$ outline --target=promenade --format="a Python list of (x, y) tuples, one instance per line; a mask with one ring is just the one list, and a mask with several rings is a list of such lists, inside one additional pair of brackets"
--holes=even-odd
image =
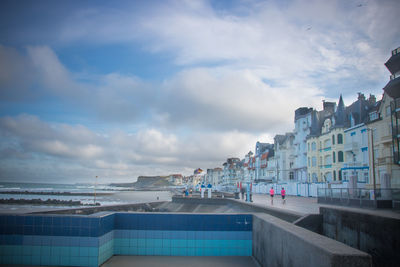
[[(335, 205), (320, 204), (317, 202), (317, 198), (308, 197), (290, 196), (286, 196), (286, 201), (284, 205), (280, 195), (275, 195), (274, 198), (273, 204), (271, 204), (271, 199), (269, 195), (261, 194), (253, 194), (252, 198), (253, 202), (245, 202), (250, 204), (262, 207), (266, 207), (286, 210), (291, 211), (305, 215), (308, 214), (319, 214), (319, 208), (324, 206), (350, 210), (358, 212), (367, 213), (387, 217), (395, 218), (400, 219), (400, 210), (388, 209), (374, 209), (351, 207)], [(244, 202), (244, 200), (235, 200)]]

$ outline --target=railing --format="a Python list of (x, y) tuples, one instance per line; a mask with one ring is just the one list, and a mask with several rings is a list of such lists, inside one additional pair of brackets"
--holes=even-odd
[(342, 205), (373, 206), (373, 200), (382, 201), (400, 201), (400, 188), (390, 189), (376, 189), (374, 198), (374, 189), (363, 189), (341, 188), (318, 188), (317, 192), (318, 200), (327, 200), (328, 202), (342, 204)]
[(351, 162), (349, 163), (345, 163), (343, 164), (343, 168), (356, 167), (361, 167), (368, 166), (368, 165), (364, 163), (363, 165), (361, 162)]
[(379, 157), (377, 160), (377, 164), (380, 165), (385, 165), (390, 164), (394, 161), (393, 160), (391, 156), (386, 156), (388, 157)]

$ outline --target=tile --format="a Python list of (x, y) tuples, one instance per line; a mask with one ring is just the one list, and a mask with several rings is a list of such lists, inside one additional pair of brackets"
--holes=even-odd
[(138, 245), (138, 240), (135, 238), (130, 238), (129, 241), (129, 246), (132, 247), (137, 247)]
[(73, 257), (79, 257), (80, 253), (79, 255), (79, 247), (70, 247), (70, 256)]
[(60, 265), (63, 266), (70, 266), (70, 257), (64, 256), (60, 256)]
[(75, 266), (80, 266), (80, 260), (79, 256), (71, 256), (70, 259), (70, 265)]
[(88, 266), (92, 266), (95, 267), (93, 266), (97, 267), (99, 265), (98, 260), (98, 258), (96, 257), (89, 257), (89, 258)]
[(82, 257), (82, 256), (84, 257), (88, 257), (89, 255), (89, 251), (88, 247), (80, 247), (79, 250), (79, 256)]

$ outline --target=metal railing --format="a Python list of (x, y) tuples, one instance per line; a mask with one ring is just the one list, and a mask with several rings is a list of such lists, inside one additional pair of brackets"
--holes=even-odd
[[(321, 199), (330, 201), (333, 203), (335, 202), (343, 204), (354, 204), (356, 203), (363, 207), (363, 204), (370, 205), (371, 201), (375, 201), (374, 193), (374, 189), (362, 189), (340, 188), (318, 188), (317, 193), (318, 199), (322, 198)], [(400, 188), (396, 188), (394, 189), (376, 189), (375, 192), (376, 200), (380, 201), (383, 200), (396, 201), (400, 201)]]

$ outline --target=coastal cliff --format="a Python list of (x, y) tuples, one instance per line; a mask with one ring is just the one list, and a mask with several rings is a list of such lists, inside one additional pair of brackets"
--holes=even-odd
[(169, 181), (167, 176), (139, 176), (136, 182), (130, 183), (116, 183), (110, 184), (110, 186), (121, 187), (132, 187), (136, 190), (155, 190), (164, 189), (172, 185)]

